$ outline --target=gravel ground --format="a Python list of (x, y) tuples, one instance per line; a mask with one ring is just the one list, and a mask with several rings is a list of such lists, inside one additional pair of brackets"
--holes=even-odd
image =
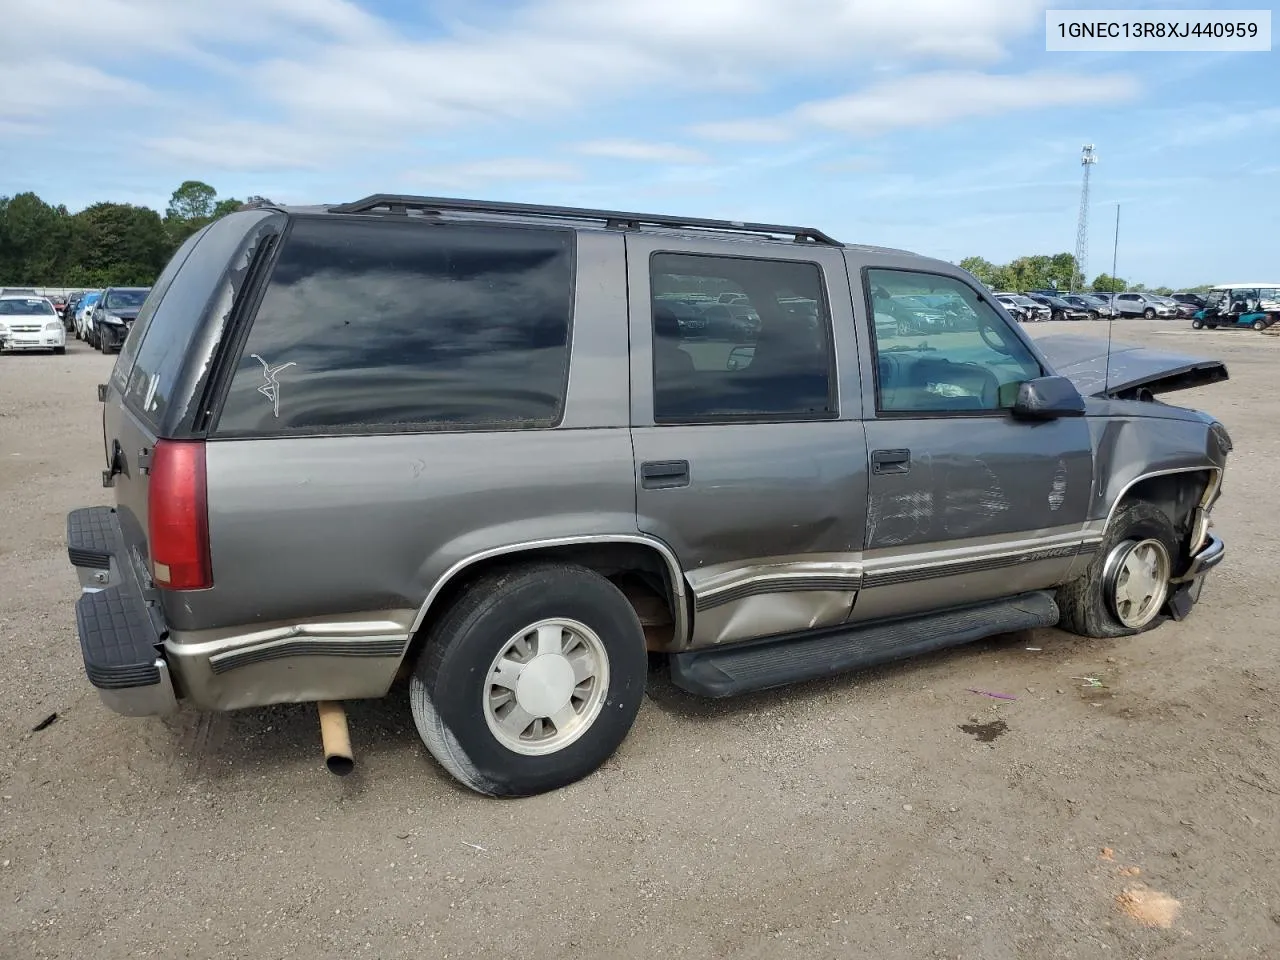
[[(1087, 641), (1053, 630), (1015, 635), (880, 670), (715, 704), (684, 696), (656, 673), (633, 735), (604, 770), (568, 790), (527, 801), (490, 801), (460, 789), (430, 761), (415, 735), (404, 694), (350, 707), (358, 770), (345, 780), (324, 772), (314, 709), (304, 706), (134, 721), (107, 712), (84, 677), (74, 629), (75, 578), (64, 553), (64, 514), (73, 507), (107, 501), (96, 385), (112, 363), (75, 342), (66, 357), (0, 356), (0, 641), (7, 656), (0, 707), (0, 958), (282, 957), (629, 957), (1130, 958), (1268, 957), (1280, 952), (1280, 605), (1273, 586), (1280, 556), (1275, 479), (1280, 458), (1280, 338), (1133, 321), (1116, 325), (1116, 336), (1174, 350), (1217, 353), (1228, 360), (1232, 381), (1178, 398), (1213, 411), (1229, 426), (1237, 447), (1215, 523), (1229, 550), (1193, 618), (1128, 641)], [(1169, 926), (1146, 926), (1132, 915), (1174, 911), (1157, 893), (1178, 901)], [(1041, 324), (1032, 333), (1099, 331), (1102, 325)], [(970, 687), (1015, 693), (1017, 701), (995, 701), (965, 692)]]

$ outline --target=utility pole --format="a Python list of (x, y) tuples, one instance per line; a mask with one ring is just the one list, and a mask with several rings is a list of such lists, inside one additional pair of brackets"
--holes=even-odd
[[(1083, 168), (1083, 180), (1077, 230), (1077, 235), (1075, 256), (1079, 278), (1078, 286), (1083, 286), (1087, 273), (1088, 245), (1088, 221), (1091, 166), (1098, 163), (1093, 144), (1083, 145), (1080, 162)], [(1071, 287), (1074, 291), (1077, 286), (1076, 280), (1073, 276)]]

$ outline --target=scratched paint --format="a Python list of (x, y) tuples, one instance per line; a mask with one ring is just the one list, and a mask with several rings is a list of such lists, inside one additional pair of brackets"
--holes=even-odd
[(943, 497), (944, 506), (943, 523), (946, 537), (953, 538), (980, 535), (997, 518), (1010, 509), (1011, 504), (997, 476), (982, 459), (976, 459), (973, 463), (960, 465), (947, 472), (947, 488)]
[(1068, 467), (1065, 461), (1059, 459), (1048, 496), (1048, 504), (1051, 511), (1058, 511), (1066, 501)]
[(876, 547), (890, 547), (913, 541), (927, 536), (935, 513), (934, 494), (929, 491), (914, 491), (906, 493), (872, 498), (869, 510), (868, 539), (870, 545)]

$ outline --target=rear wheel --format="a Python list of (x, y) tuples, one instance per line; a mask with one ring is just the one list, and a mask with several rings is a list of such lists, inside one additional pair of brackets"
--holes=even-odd
[(1255, 331), (1260, 331), (1265, 330), (1268, 325), (1264, 319), (1258, 319), (1253, 322), (1252, 326)]
[(1173, 560), (1177, 553), (1178, 538), (1172, 523), (1164, 513), (1149, 503), (1138, 501), (1121, 507), (1113, 519), (1103, 540), (1084, 574), (1058, 591), (1062, 627), (1082, 636), (1104, 638), (1132, 635), (1150, 629), (1159, 623), (1170, 594)]
[(431, 630), (410, 682), (410, 705), (417, 728), (429, 752), (455, 778), (477, 792), (497, 796), (526, 796), (558, 789), (591, 774), (615, 752), (629, 731), (641, 704), (647, 673), (647, 656), (642, 628), (632, 606), (612, 583), (589, 569), (569, 564), (542, 563), (499, 571), (474, 582)]

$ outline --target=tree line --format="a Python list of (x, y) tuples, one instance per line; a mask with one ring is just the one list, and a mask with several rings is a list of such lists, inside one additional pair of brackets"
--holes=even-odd
[(1128, 283), (1125, 279), (1101, 273), (1086, 285), (1074, 255), (1068, 252), (1052, 255), (1037, 255), (1018, 257), (1007, 264), (999, 265), (977, 256), (966, 257), (958, 265), (971, 273), (985, 285), (995, 291), (1023, 291), (1041, 289), (1052, 289), (1104, 293), (1131, 292), (1148, 292), (1159, 295), (1169, 295), (1175, 292), (1207, 292), (1212, 284), (1202, 284), (1177, 291), (1168, 287), (1147, 288), (1143, 283)]
[[(65, 205), (50, 205), (33, 192), (0, 197), (0, 285), (97, 288), (113, 285), (151, 285), (178, 246), (196, 230), (243, 205), (235, 198), (219, 199), (214, 187), (199, 181), (185, 181), (174, 191), (163, 215), (145, 206), (107, 202), (96, 203), (72, 214)], [(246, 202), (259, 201), (263, 198), (251, 197)]]
[[(97, 288), (113, 285), (151, 285), (178, 246), (196, 230), (243, 205), (235, 198), (218, 199), (216, 190), (206, 182), (187, 180), (174, 191), (163, 215), (147, 207), (101, 201), (73, 214), (64, 205), (52, 206), (32, 192), (0, 197), (0, 285)], [(1024, 291), (1036, 289), (1089, 290), (1096, 292), (1147, 291), (1146, 286), (1102, 273), (1086, 284), (1072, 253), (1019, 257), (1006, 264), (996, 264), (977, 256), (966, 257), (959, 264), (992, 290)], [(1148, 292), (1166, 295), (1175, 291), (1158, 286)], [(1210, 284), (1187, 288), (1198, 293), (1209, 289)], [(261, 202), (264, 198), (253, 196), (246, 203)]]

